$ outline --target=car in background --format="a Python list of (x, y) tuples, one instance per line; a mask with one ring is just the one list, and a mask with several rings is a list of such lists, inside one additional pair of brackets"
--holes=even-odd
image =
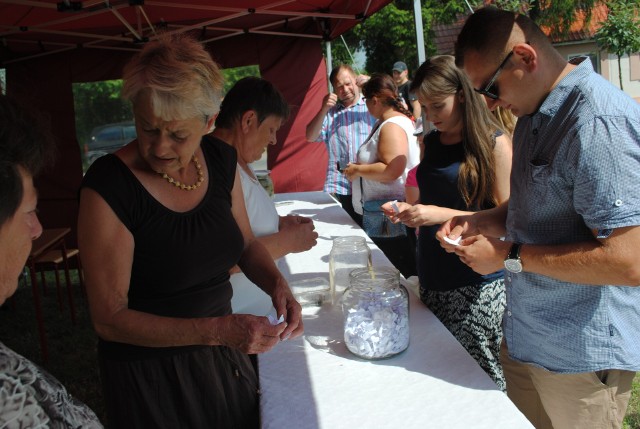
[(89, 164), (93, 163), (96, 159), (106, 154), (114, 152), (136, 138), (136, 129), (133, 121), (124, 121), (126, 122), (112, 123), (96, 127), (91, 131), (89, 140), (84, 146), (85, 159)]

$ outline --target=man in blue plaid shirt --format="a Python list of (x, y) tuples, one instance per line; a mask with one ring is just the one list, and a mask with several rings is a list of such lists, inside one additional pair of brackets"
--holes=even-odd
[(375, 122), (375, 118), (368, 112), (364, 99), (361, 95), (356, 75), (351, 67), (343, 64), (334, 68), (330, 75), (330, 81), (333, 86), (335, 93), (329, 93), (323, 99), (321, 109), (308, 125), (306, 129), (306, 139), (311, 142), (325, 142), (329, 158), (326, 173), (324, 190), (334, 195), (353, 219), (357, 221), (358, 215), (353, 211), (351, 183), (342, 172), (348, 163), (355, 161), (358, 149), (367, 139)]
[(467, 73), (476, 91), (486, 96), (488, 107), (503, 106), (519, 116), (514, 133), (510, 199), (506, 205), (445, 221), (437, 235), (437, 239), (464, 237), (459, 246), (442, 245), (478, 272), (491, 272), (504, 266), (507, 304), (503, 320), (504, 335), (501, 357), (509, 397), (537, 428), (619, 429), (622, 425), (635, 372), (640, 370), (640, 270), (637, 251), (640, 241), (640, 105), (596, 73), (587, 57), (567, 61), (551, 44), (546, 35), (528, 17), (486, 6), (468, 18), (456, 43), (456, 64)]

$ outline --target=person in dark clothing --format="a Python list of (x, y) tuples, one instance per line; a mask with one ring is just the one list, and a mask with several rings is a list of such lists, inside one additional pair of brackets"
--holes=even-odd
[[(280, 341), (302, 334), (301, 309), (265, 247), (255, 239), (246, 214), (234, 148), (208, 135), (220, 104), (223, 81), (221, 72), (202, 45), (189, 37), (166, 36), (148, 44), (124, 69), (123, 96), (132, 102), (138, 138), (123, 148), (94, 162), (84, 178), (81, 189), (78, 231), (92, 319), (99, 338), (98, 353), (109, 425), (113, 427), (176, 428), (232, 427), (255, 428), (259, 425), (259, 392), (257, 375), (248, 355), (269, 351)], [(283, 321), (273, 325), (267, 317), (232, 313), (229, 270), (236, 265), (272, 298), (273, 305)]]
[(398, 88), (398, 93), (405, 103), (407, 108), (411, 113), (416, 121), (421, 117), (421, 107), (416, 94), (410, 90), (412, 82), (409, 78), (409, 72), (406, 64), (400, 60), (393, 64), (392, 72), (392, 76)]
[(501, 389), (505, 391), (505, 381), (499, 360), (502, 335), (501, 322), (505, 304), (504, 276), (501, 270), (483, 276), (473, 271), (454, 254), (446, 252), (435, 237), (440, 224), (457, 214), (466, 214), (499, 204), (509, 198), (509, 178), (511, 170), (511, 140), (500, 131), (482, 97), (474, 92), (465, 74), (456, 67), (452, 56), (435, 56), (425, 62), (418, 70), (413, 85), (429, 119), (436, 128), (424, 137), (424, 155), (416, 173), (421, 201), (413, 205), (398, 203), (400, 213), (396, 217), (385, 207), (392, 218), (411, 227), (419, 227), (417, 263), (421, 298)]

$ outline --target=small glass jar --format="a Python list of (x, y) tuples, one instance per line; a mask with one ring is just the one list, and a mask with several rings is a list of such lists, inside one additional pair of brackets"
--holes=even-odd
[(409, 299), (407, 289), (399, 283), (399, 271), (390, 267), (373, 267), (353, 270), (350, 275), (350, 286), (344, 293), (341, 300), (344, 319), (344, 338), (345, 344), (349, 351), (362, 358), (369, 359), (379, 359), (388, 358), (404, 351), (409, 346)]
[(330, 254), (329, 262), (330, 278), (330, 286), (332, 301), (335, 305), (339, 299), (341, 295), (350, 284), (349, 275), (351, 271), (357, 268), (368, 268), (371, 264), (371, 253), (364, 237), (358, 236), (335, 237)]

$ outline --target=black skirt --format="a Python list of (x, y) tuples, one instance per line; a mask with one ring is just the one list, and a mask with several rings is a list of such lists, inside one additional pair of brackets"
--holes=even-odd
[(248, 355), (224, 346), (210, 347), (186, 347), (183, 353), (167, 354), (158, 357), (132, 360), (118, 360), (99, 352), (102, 383), (104, 391), (107, 415), (107, 428), (259, 428), (259, 387), (256, 373)]

